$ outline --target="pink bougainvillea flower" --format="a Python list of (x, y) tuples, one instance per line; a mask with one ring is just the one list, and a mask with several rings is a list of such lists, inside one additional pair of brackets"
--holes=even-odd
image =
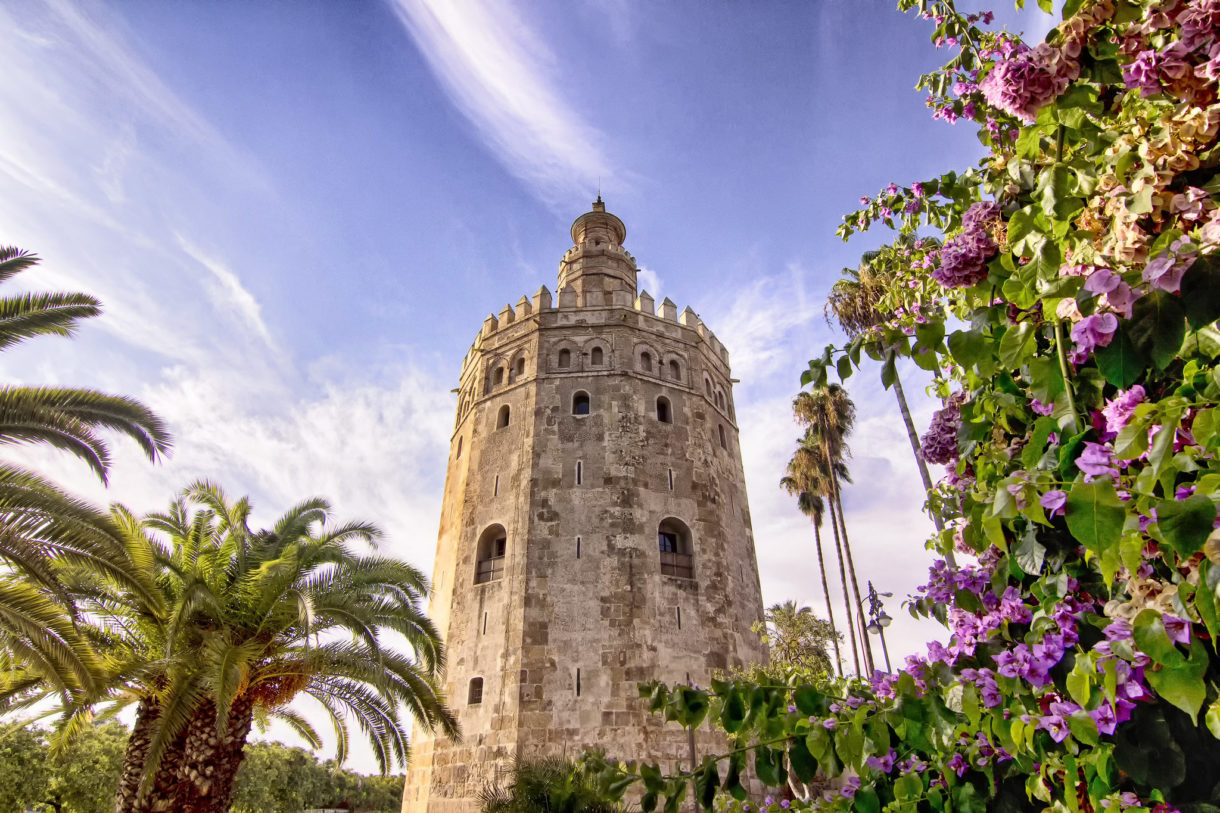
[(1183, 251), (1189, 242), (1184, 239), (1179, 239), (1170, 247), (1170, 251), (1148, 262), (1143, 272), (1143, 279), (1155, 287), (1170, 293), (1179, 293), (1183, 275), (1195, 262), (1197, 253)]
[(1093, 352), (1096, 347), (1109, 345), (1118, 326), (1118, 321), (1116, 315), (1109, 313), (1091, 315), (1080, 320), (1071, 330), (1071, 337), (1075, 345), (1073, 360), (1080, 364)]
[(1147, 97), (1160, 93), (1161, 89), (1159, 63), (1158, 54), (1150, 49), (1139, 52), (1134, 61), (1122, 67), (1122, 71), (1124, 82), (1129, 89), (1140, 89), (1141, 96)]
[(1061, 515), (1063, 514), (1067, 496), (1065, 491), (1059, 490), (1052, 490), (1043, 494), (1039, 499), (1039, 503), (1042, 508), (1047, 511), (1049, 516)]
[(1086, 442), (1084, 451), (1077, 458), (1075, 462), (1077, 467), (1085, 476), (1085, 481), (1089, 482), (1094, 478), (1107, 475), (1117, 477), (1119, 473), (1113, 459), (1113, 450), (1107, 445), (1090, 442)]
[(1109, 401), (1101, 411), (1106, 420), (1106, 430), (1115, 434), (1127, 425), (1134, 413), (1136, 407), (1147, 399), (1143, 386), (1137, 385), (1118, 393), (1115, 398)]

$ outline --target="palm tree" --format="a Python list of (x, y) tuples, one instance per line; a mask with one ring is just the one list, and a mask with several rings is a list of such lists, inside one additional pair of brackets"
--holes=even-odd
[[(98, 662), (72, 621), (72, 609), (56, 572), (59, 563), (93, 567), (115, 579), (124, 580), (123, 552), (107, 514), (65, 494), (51, 482), (24, 468), (0, 462), (0, 660), (6, 669), (0, 683), (0, 703), (42, 682), (63, 694), (92, 687)], [(154, 463), (171, 448), (169, 435), (159, 418), (137, 401), (90, 390), (0, 385), (0, 445), (45, 444), (78, 456), (105, 482), (110, 466), (110, 451), (101, 431), (116, 431), (133, 439)], [(33, 337), (45, 335), (72, 336), (79, 320), (100, 314), (99, 301), (83, 293), (30, 293), (0, 298), (0, 349), (12, 348)], [(37, 265), (38, 257), (12, 247), (0, 247), (0, 284)]]
[(504, 785), (497, 783), (487, 785), (479, 794), (481, 813), (618, 813), (625, 808), (596, 785), (577, 765), (563, 758), (551, 757), (523, 760), (519, 755), (512, 765), (508, 783)]
[[(892, 283), (874, 264), (881, 252), (871, 251), (864, 254), (858, 269), (843, 269), (843, 277), (833, 284), (826, 306), (827, 317), (832, 316), (847, 336), (853, 339), (888, 320), (893, 315), (877, 307), (886, 295)], [(919, 437), (912, 419), (900, 378), (895, 370), (894, 391), (912, 450), (926, 492), (932, 492), (933, 485), (927, 465), (921, 453)], [(938, 532), (943, 530), (943, 522), (937, 512), (931, 511), (931, 517)]]
[(826, 503), (821, 495), (821, 485), (818, 472), (805, 470), (809, 467), (801, 464), (799, 454), (788, 463), (788, 474), (781, 478), (780, 486), (797, 499), (798, 510), (810, 518), (815, 527), (815, 547), (817, 552), (819, 572), (828, 612), (828, 617), (834, 649), (834, 659), (836, 672), (842, 677), (842, 659), (839, 642), (839, 636), (835, 627), (833, 606), (830, 595), (820, 532)]
[(826, 621), (817, 618), (810, 607), (798, 607), (795, 601), (789, 600), (769, 606), (764, 613), (764, 620), (771, 664), (786, 670), (800, 670), (803, 678), (810, 675), (827, 676), (831, 671), (830, 659), (826, 649), (827, 639), (836, 637), (833, 629)]
[(826, 479), (827, 497), (832, 508), (832, 525), (836, 531), (836, 543), (842, 545), (842, 558), (846, 560), (854, 602), (845, 594), (849, 622), (854, 620), (861, 635), (861, 648), (865, 666), (871, 674), (873, 667), (871, 645), (863, 631), (862, 601), (841, 502), (839, 485), (845, 470), (843, 462), (848, 452), (845, 438), (850, 432), (855, 418), (855, 406), (843, 388), (835, 383), (817, 388), (811, 392), (802, 392), (794, 399), (793, 408), (797, 421), (807, 428), (806, 440), (801, 445), (820, 449), (828, 475)]
[[(167, 511), (138, 519), (119, 506), (113, 512), (142, 592), (82, 569), (73, 588), (99, 652), (105, 653), (108, 680), (104, 688), (70, 703), (60, 734), (66, 737), (100, 705), (112, 710), (134, 704), (137, 712), (116, 800), (116, 812), (161, 810), (226, 811), (254, 719), (282, 719), (316, 748), (321, 744), (316, 731), (290, 704), (302, 694), (315, 700), (328, 715), (338, 738), (339, 762), (346, 758), (350, 718), (366, 733), (383, 771), (407, 758), (406, 728), (399, 709), (404, 705), (421, 725), (458, 737), (457, 721), (445, 706), (440, 681), (444, 658), (440, 635), (419, 606), (429, 587), (422, 573), (405, 562), (354, 552), (352, 544), (379, 540), (381, 532), (368, 523), (329, 524), (329, 504), (315, 497), (292, 508), (267, 531), (249, 528), (250, 502), (230, 499), (215, 485), (204, 480), (188, 487)], [(384, 646), (381, 639), (389, 631), (405, 639), (415, 657)]]

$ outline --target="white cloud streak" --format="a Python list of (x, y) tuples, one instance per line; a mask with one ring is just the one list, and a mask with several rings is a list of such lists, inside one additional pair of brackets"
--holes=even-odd
[(532, 30), (516, 7), (503, 0), (390, 0), (394, 10), (456, 106), (471, 122), (496, 157), (508, 171), (525, 182), (542, 201), (555, 207), (586, 196), (597, 180), (616, 177), (600, 145), (601, 135), (576, 112), (557, 89), (558, 63), (544, 41)]

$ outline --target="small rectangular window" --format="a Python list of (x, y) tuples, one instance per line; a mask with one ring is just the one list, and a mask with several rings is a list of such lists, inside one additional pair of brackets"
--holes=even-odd
[(482, 703), (483, 689), (483, 680), (480, 676), (470, 680), (468, 691), (468, 705), (475, 705)]
[(577, 460), (576, 465), (576, 480), (575, 478), (576, 485), (582, 485), (582, 462)]

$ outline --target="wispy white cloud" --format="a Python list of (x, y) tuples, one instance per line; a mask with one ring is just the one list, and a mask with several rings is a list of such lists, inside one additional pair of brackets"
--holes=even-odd
[(603, 152), (602, 137), (558, 91), (559, 65), (546, 42), (532, 29), (518, 8), (504, 0), (390, 0), (393, 8), (457, 107), (471, 121), (499, 161), (512, 173), (527, 183), (544, 202), (555, 205), (585, 198), (598, 179), (617, 178), (620, 185), (625, 181)]
[(638, 268), (637, 285), (638, 290), (647, 292), (659, 303), (664, 297), (661, 280), (658, 274), (653, 270), (641, 266)]
[(188, 256), (211, 273), (214, 283), (206, 287), (217, 312), (235, 312), (244, 326), (264, 341), (266, 345), (278, 355), (279, 351), (261, 315), (261, 306), (235, 273), (223, 262), (207, 254), (182, 234), (178, 232), (175, 236), (180, 247)]

